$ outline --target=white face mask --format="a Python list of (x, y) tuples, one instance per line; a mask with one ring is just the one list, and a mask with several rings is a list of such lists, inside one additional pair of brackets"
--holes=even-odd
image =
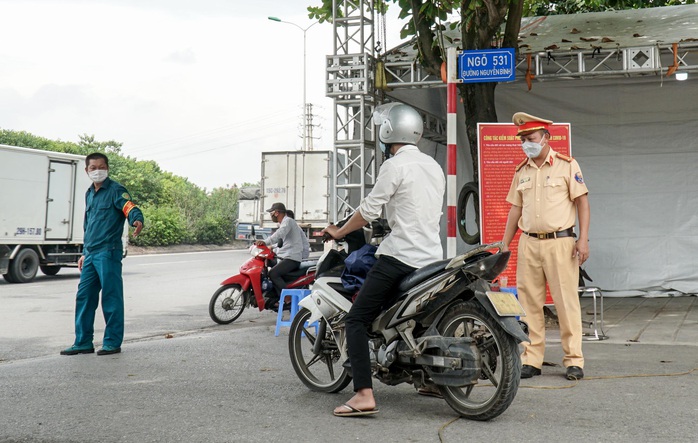
[(107, 179), (108, 175), (108, 170), (94, 170), (89, 172), (88, 171), (88, 175), (91, 180), (96, 183), (101, 183)]
[(541, 139), (541, 143), (537, 143), (528, 141), (522, 143), (522, 148), (524, 152), (528, 158), (537, 158), (540, 154), (543, 148), (543, 142)]

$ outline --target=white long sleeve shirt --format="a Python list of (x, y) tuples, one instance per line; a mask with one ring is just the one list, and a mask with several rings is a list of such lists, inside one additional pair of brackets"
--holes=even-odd
[(386, 255), (391, 256), (410, 266), (420, 268), (443, 258), (443, 251), (440, 236), (440, 225), (445, 189), (445, 176), (439, 164), (432, 158), (424, 154), (414, 145), (407, 145), (400, 148), (395, 156), (384, 162), (380, 169), (377, 180), (371, 192), (362, 201), (358, 209), (364, 219), (371, 221), (380, 218), (384, 204), (391, 233), (379, 246), (376, 255)]
[(277, 257), (284, 259), (290, 259), (296, 261), (301, 262), (303, 258), (303, 238), (306, 238), (304, 233), (295, 220), (285, 215), (277, 231), (265, 240), (266, 245), (276, 245), (279, 240), (283, 240), (283, 246), (276, 251)]

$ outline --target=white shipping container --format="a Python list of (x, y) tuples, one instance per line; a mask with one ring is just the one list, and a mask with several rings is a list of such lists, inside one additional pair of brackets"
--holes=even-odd
[(332, 151), (289, 151), (285, 152), (262, 152), (262, 226), (271, 224), (269, 214), (263, 211), (275, 202), (282, 202), (286, 207), (294, 212), (296, 221), (301, 224), (325, 227), (329, 222), (330, 186)]
[(82, 243), (83, 239), (84, 193), (92, 183), (84, 172), (84, 156), (0, 145), (0, 209), (0, 244)]

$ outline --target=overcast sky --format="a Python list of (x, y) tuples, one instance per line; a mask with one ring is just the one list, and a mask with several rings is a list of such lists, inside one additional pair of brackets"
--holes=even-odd
[[(305, 28), (313, 22), (307, 18), (306, 6), (319, 4), (321, 0), (0, 0), (0, 16), (3, 22), (0, 55), (0, 129), (23, 130), (42, 137), (77, 142), (81, 133), (93, 134), (98, 141), (115, 140), (123, 143), (123, 153), (140, 159), (157, 161), (161, 167), (206, 188), (259, 181), (261, 151), (300, 149), (303, 76), (303, 32), (292, 25), (270, 21), (267, 16), (275, 16)], [(315, 106), (315, 150), (332, 149), (333, 102), (324, 96), (324, 57), (332, 52), (332, 25), (324, 23), (307, 30), (307, 101)], [(400, 23), (388, 21), (388, 35), (398, 35)], [(396, 46), (400, 41), (389, 38), (388, 47)]]

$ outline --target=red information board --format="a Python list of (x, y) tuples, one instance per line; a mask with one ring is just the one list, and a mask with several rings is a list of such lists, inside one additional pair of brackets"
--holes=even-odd
[[(481, 243), (486, 244), (503, 240), (507, 217), (511, 206), (506, 200), (517, 165), (525, 159), (520, 140), (516, 135), (517, 127), (513, 124), (494, 123), (488, 124), (482, 124), (478, 125), (479, 147), (479, 169), (480, 225)], [(553, 149), (562, 154), (571, 155), (570, 125), (565, 123), (550, 125), (549, 130), (551, 135), (550, 144)], [(503, 286), (516, 287), (516, 266), (518, 241), (520, 234), (520, 230), (510, 245), (511, 257), (507, 269), (500, 277)], [(552, 304), (552, 300), (548, 292), (546, 304)]]

